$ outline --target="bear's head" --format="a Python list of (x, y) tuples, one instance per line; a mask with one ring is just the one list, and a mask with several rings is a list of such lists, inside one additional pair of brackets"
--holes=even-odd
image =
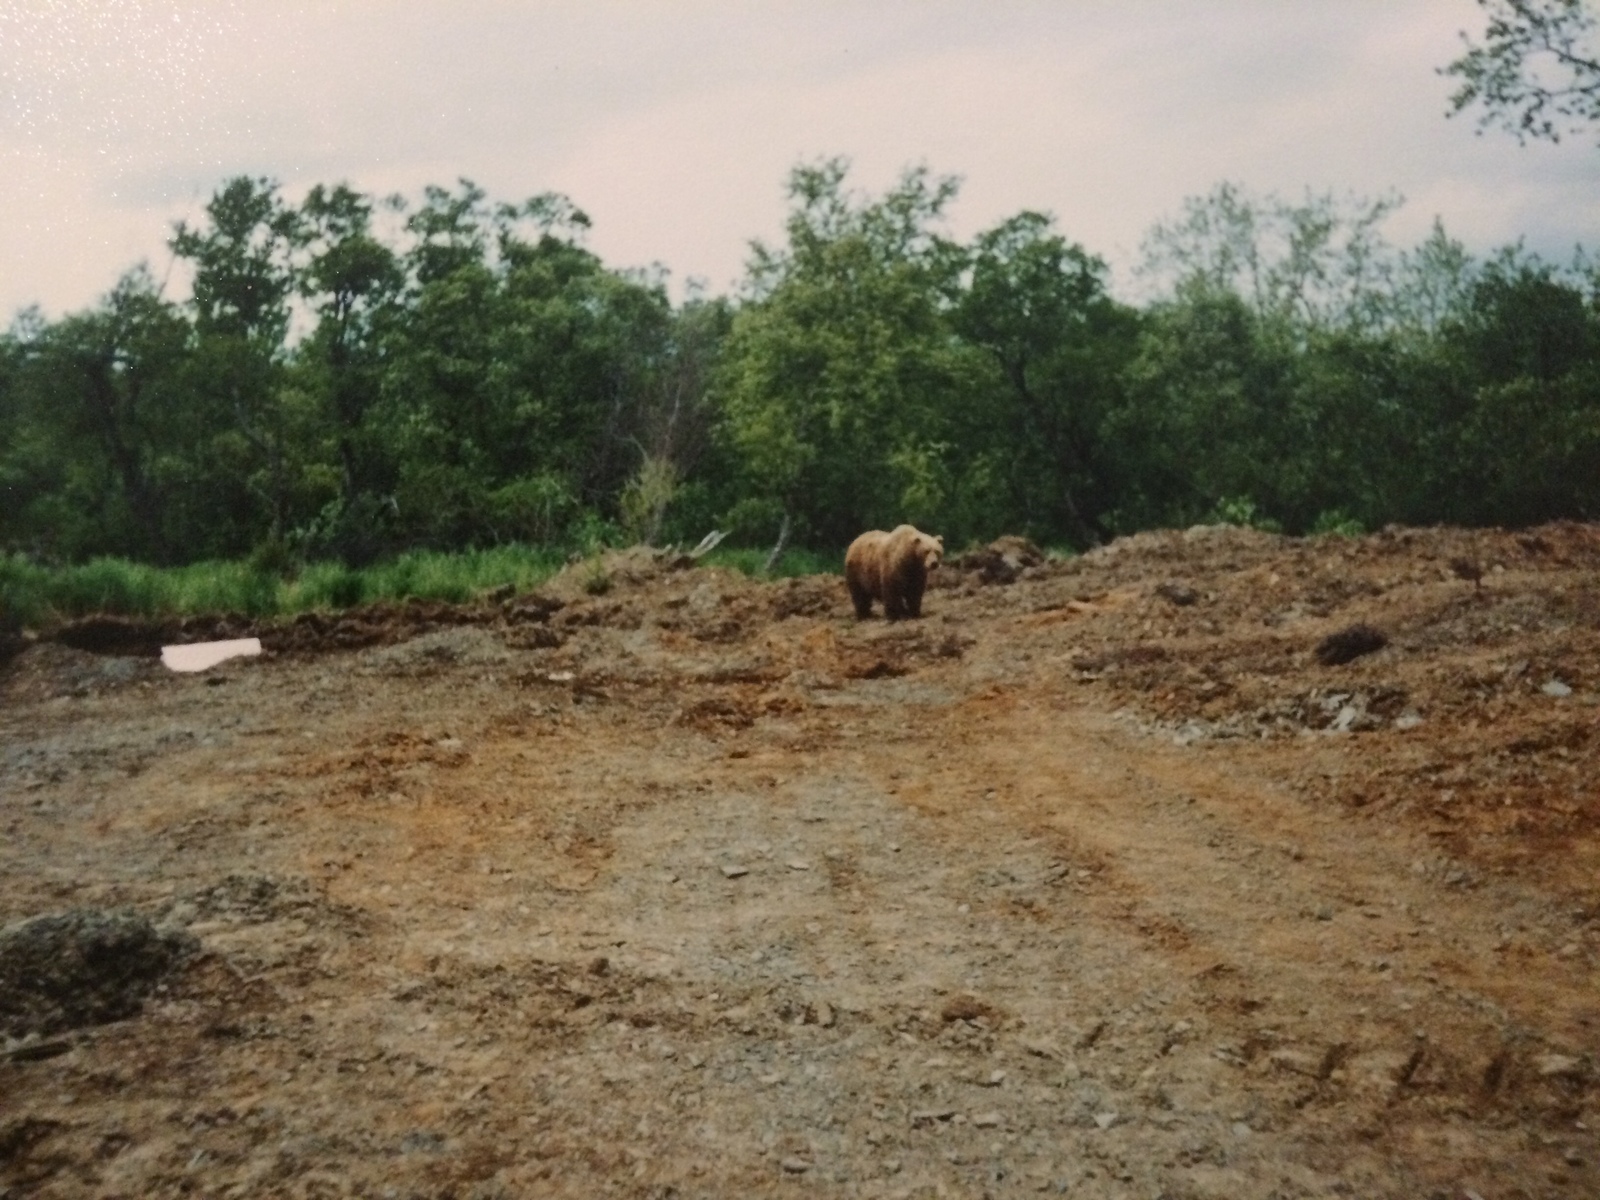
[(921, 556), (925, 569), (930, 571), (939, 568), (944, 550), (942, 535), (936, 536), (923, 534), (919, 532), (917, 536), (917, 549)]

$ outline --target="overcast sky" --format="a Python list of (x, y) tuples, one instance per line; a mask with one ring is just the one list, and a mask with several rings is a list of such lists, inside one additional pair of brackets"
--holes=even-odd
[(594, 219), (589, 244), (612, 267), (660, 265), (725, 292), (739, 280), (750, 239), (781, 237), (784, 177), (796, 161), (841, 153), (853, 159), (855, 184), (879, 192), (913, 162), (965, 179), (948, 231), (962, 238), (1026, 207), (1054, 212), (1063, 233), (1111, 261), (1125, 295), (1141, 238), (1151, 225), (1224, 179), (1297, 199), (1310, 189), (1407, 198), (1387, 231), (1401, 245), (1421, 239), (1435, 215), (1478, 253), (1515, 240), (1563, 261), (1576, 243), (1600, 246), (1600, 155), (1593, 138), (1521, 147), (1508, 135), (1445, 117), (1450, 82), (1435, 73), (1483, 21), (1473, 0), (1027, 0), (540, 2), (381, 0), (292, 4), (263, 0), (0, 0), (0, 323), (31, 302), (53, 317), (93, 304), (125, 269), (144, 259), (162, 276), (171, 222), (196, 215), (221, 180), (240, 173), (272, 177), (295, 199), (317, 181), (416, 197), (424, 184), (473, 178), (497, 201), (563, 191)]

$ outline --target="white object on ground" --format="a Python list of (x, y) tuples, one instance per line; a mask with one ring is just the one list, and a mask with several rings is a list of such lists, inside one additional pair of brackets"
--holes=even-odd
[(176, 672), (198, 672), (235, 657), (261, 655), (262, 649), (259, 637), (232, 640), (163, 646), (161, 654), (163, 665)]

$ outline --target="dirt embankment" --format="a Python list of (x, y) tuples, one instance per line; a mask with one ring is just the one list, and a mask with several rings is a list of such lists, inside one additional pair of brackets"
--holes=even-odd
[[(807, 1190), (847, 1196), (1575, 1197), (1599, 1194), (1600, 529), (1565, 524), (1519, 533), (1397, 529), (1362, 539), (1294, 540), (1225, 527), (1140, 535), (1061, 563), (1013, 539), (950, 563), (916, 623), (855, 622), (838, 578), (763, 584), (633, 551), (607, 563), (608, 591), (577, 570), (540, 592), (464, 606), (406, 605), (262, 624), (224, 617), (158, 628), (100, 619), (23, 646), (0, 676), (0, 946), (55, 947), (54, 970), (14, 955), (0, 973), (0, 1196), (732, 1196)], [(260, 635), (268, 653), (195, 676), (165, 675), (152, 654), (165, 641)]]

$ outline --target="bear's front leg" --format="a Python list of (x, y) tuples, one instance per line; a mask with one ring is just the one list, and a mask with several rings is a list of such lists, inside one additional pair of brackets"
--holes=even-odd
[(848, 584), (857, 618), (862, 619), (871, 618), (873, 598), (870, 591), (852, 579)]

